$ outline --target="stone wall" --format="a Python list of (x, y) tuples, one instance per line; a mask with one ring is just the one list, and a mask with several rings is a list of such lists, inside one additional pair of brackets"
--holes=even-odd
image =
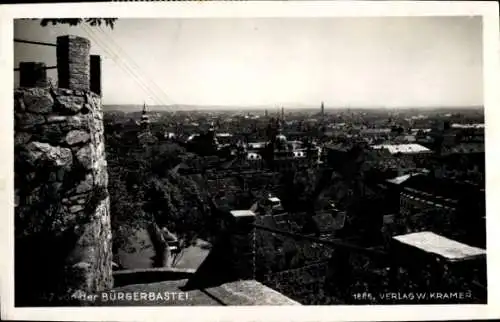
[(107, 164), (106, 165), (101, 103), (102, 98), (86, 89), (54, 89), (46, 87), (23, 87), (15, 90), (15, 185), (16, 197), (15, 226), (15, 266), (16, 306), (33, 305), (59, 305), (71, 302), (71, 295), (78, 291), (88, 293), (112, 288), (111, 249), (111, 233), (109, 208)]

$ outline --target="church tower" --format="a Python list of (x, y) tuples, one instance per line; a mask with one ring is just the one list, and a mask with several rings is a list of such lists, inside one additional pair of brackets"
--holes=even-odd
[(144, 102), (141, 118), (139, 124), (140, 125), (140, 129), (138, 135), (138, 139), (141, 145), (146, 145), (152, 144), (157, 141), (156, 140), (156, 139), (153, 135), (151, 129), (149, 116), (146, 109), (146, 105)]
[(150, 124), (150, 120), (146, 110), (146, 104), (144, 103), (141, 117), (140, 124), (142, 130), (149, 130)]

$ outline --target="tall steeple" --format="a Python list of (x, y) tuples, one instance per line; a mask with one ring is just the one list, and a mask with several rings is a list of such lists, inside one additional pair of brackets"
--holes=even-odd
[(150, 123), (149, 115), (147, 114), (146, 105), (144, 102), (142, 112), (140, 124), (142, 128), (146, 128), (149, 127)]
[(141, 117), (140, 122), (140, 129), (138, 134), (138, 138), (139, 142), (143, 145), (147, 145), (152, 144), (156, 141), (156, 139), (152, 133), (150, 123), (150, 119), (146, 109), (146, 104), (144, 103)]
[(320, 114), (321, 122), (320, 120), (321, 124), (321, 132), (324, 132), (325, 130), (325, 112), (324, 103), (322, 100), (321, 105), (321, 116)]

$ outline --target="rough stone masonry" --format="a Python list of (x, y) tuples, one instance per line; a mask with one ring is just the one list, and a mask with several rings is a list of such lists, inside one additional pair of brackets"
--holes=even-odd
[(103, 119), (100, 96), (89, 90), (89, 47), (87, 39), (66, 36), (58, 38), (58, 73), (64, 77), (58, 84), (66, 88), (34, 87), (21, 87), (14, 91), (15, 109), (15, 187), (17, 203), (15, 214), (15, 266), (16, 306), (35, 305), (61, 305), (74, 303), (72, 295), (79, 292), (92, 293), (110, 289), (112, 285), (112, 261), (107, 165), (105, 155)]

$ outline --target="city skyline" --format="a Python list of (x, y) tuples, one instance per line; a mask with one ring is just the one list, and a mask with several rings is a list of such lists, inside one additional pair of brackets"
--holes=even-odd
[[(106, 27), (71, 27), (64, 25), (41, 27), (38, 21), (16, 21), (14, 25), (14, 37), (53, 43), (58, 35), (72, 34), (89, 38), (92, 43), (92, 53), (103, 56), (103, 105), (140, 105), (144, 102), (151, 106), (193, 105), (199, 106), (270, 107), (274, 106), (319, 108), (322, 100), (327, 108), (412, 107), (467, 107), (483, 105), (482, 23), (480, 17), (406, 17), (350, 18), (329, 18), (187, 19), (118, 19), (113, 30)], [(55, 54), (52, 48), (15, 43), (15, 65), (22, 61), (41, 61), (40, 56), (49, 65), (55, 65)], [(49, 76), (56, 79), (55, 70), (49, 70)]]

